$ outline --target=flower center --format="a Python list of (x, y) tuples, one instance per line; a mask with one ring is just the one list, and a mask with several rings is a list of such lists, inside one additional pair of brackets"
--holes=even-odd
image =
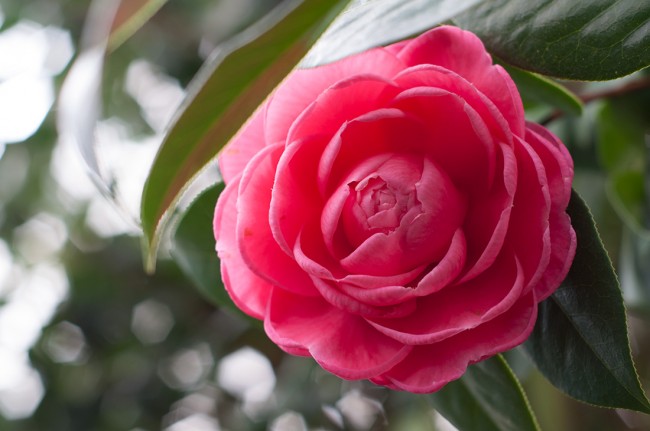
[(377, 263), (385, 260), (382, 256), (399, 254), (399, 264), (405, 268), (425, 262), (432, 262), (442, 257), (448, 246), (454, 233), (462, 223), (466, 209), (465, 201), (447, 175), (431, 161), (417, 154), (390, 153), (377, 155), (366, 160), (350, 173), (341, 187), (343, 191), (332, 196), (345, 196), (340, 205), (333, 203), (331, 209), (341, 208), (324, 214), (340, 214), (329, 219), (337, 222), (337, 227), (333, 230), (325, 223), (324, 232), (337, 232), (335, 254), (342, 256), (364, 256), (363, 268), (378, 273), (383, 271)]
[(375, 232), (389, 233), (399, 226), (402, 218), (411, 207), (415, 206), (417, 200), (415, 191), (412, 187), (410, 190), (401, 190), (392, 186), (385, 181), (380, 175), (369, 177), (359, 182), (350, 183), (349, 187), (355, 191), (354, 195), (357, 204), (362, 211), (367, 225), (366, 229)]
[(378, 233), (387, 235), (391, 234), (403, 224), (411, 222), (416, 216), (422, 212), (422, 206), (418, 200), (416, 186), (421, 179), (422, 171), (422, 160), (407, 156), (393, 155), (368, 172), (360, 179), (351, 178), (347, 185), (349, 192), (342, 216), (343, 227), (347, 238), (353, 246), (357, 246), (370, 236)]

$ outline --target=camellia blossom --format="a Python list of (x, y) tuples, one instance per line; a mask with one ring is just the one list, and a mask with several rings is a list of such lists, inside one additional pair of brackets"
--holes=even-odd
[(391, 388), (421, 393), (435, 391), (463, 374), (468, 365), (519, 345), (528, 337), (536, 321), (537, 304), (554, 292), (566, 275), (575, 253), (576, 238), (567, 213), (574, 167), (568, 151), (556, 137), (540, 125), (526, 123), (521, 99), (511, 77), (493, 61), (478, 38), (472, 33), (444, 25), (409, 40), (362, 53), (322, 67), (292, 72), (221, 153), (220, 164), (226, 186), (216, 206), (214, 229), (225, 287), (238, 307), (255, 318), (263, 319), (267, 335), (287, 353), (312, 357), (325, 369), (345, 379), (366, 379)]

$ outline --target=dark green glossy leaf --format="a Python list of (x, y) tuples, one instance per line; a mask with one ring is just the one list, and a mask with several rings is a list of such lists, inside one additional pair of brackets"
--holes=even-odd
[(490, 51), (510, 64), (546, 75), (564, 78), (586, 80), (605, 80), (623, 76), (650, 65), (650, 2), (635, 0), (599, 0), (577, 1), (537, 0), (522, 1), (500, 0), (488, 0), (455, 19), (458, 24), (478, 34)]
[(109, 50), (114, 50), (122, 44), (150, 19), (168, 0), (125, 0), (120, 2), (110, 33), (108, 44)]
[(640, 385), (632, 359), (627, 334), (627, 322), (619, 284), (608, 256), (603, 247), (588, 208), (579, 196), (574, 191), (568, 210), (578, 241), (578, 247), (572, 267), (565, 281), (553, 295), (539, 305), (539, 316), (533, 332), (524, 347), (543, 374), (557, 387), (569, 395), (579, 400), (604, 407), (629, 409), (650, 413), (650, 405)]
[(582, 102), (571, 92), (567, 88), (552, 80), (537, 74), (525, 71), (521, 69), (508, 65), (502, 64), (514, 81), (525, 102), (527, 98), (532, 101), (552, 106), (566, 113), (578, 116), (582, 114)]
[(353, 0), (347, 10), (339, 16), (313, 48), (302, 63), (305, 68), (331, 62), (368, 49), (404, 39), (422, 32), (450, 19), (469, 8), (486, 0)]
[(431, 395), (432, 404), (436, 410), (461, 431), (523, 431), (539, 429), (537, 422), (531, 410), (527, 399), (519, 382), (502, 356), (498, 355), (489, 359), (470, 366), (465, 374), (459, 379), (448, 384), (440, 391)]
[(300, 60), (322, 32), (347, 3), (347, 0), (286, 1), (251, 29), (218, 49), (207, 62), (190, 85), (189, 95), (179, 112), (157, 155), (144, 188), (141, 211), (141, 218), (145, 239), (146, 267), (153, 270), (158, 243), (165, 224), (164, 216), (176, 202), (193, 177), (212, 159), (273, 89)]

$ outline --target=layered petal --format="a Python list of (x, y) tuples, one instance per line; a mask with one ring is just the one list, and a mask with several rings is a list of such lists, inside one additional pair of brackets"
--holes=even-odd
[(373, 319), (369, 322), (381, 332), (403, 343), (411, 345), (421, 345), (437, 343), (461, 332), (469, 330), (487, 322), (506, 312), (519, 300), (525, 284), (524, 274), (520, 264), (511, 252), (504, 252), (491, 268), (479, 277), (467, 282), (451, 286), (435, 294), (419, 298), (415, 311), (409, 315), (399, 319)]
[(338, 82), (359, 75), (371, 75), (389, 80), (405, 67), (399, 59), (387, 50), (379, 48), (313, 69), (299, 69), (290, 74), (274, 93), (270, 102), (266, 118), (265, 138), (268, 143), (284, 142), (293, 123), (307, 107), (313, 103), (321, 93)]
[(551, 202), (546, 172), (543, 162), (527, 143), (517, 137), (514, 149), (518, 164), (518, 181), (517, 190), (514, 198), (513, 207), (507, 242), (516, 249), (527, 278), (527, 286), (531, 287), (535, 286), (546, 269), (548, 265), (551, 253), (551, 247), (549, 221), (551, 206)]
[(566, 149), (554, 135), (539, 125), (529, 124), (526, 138), (531, 150), (535, 151), (542, 163), (547, 174), (547, 180), (551, 203), (551, 209), (549, 217), (549, 239), (551, 252), (548, 265), (535, 287), (536, 294), (541, 301), (552, 294), (566, 276), (573, 260), (577, 245), (576, 235), (571, 225), (570, 217), (565, 213), (571, 194), (571, 185), (573, 178), (573, 163)]
[(513, 150), (505, 144), (499, 146), (502, 157), (498, 160), (499, 181), (496, 181), (489, 192), (470, 201), (464, 226), (465, 234), (468, 239), (468, 254), (467, 271), (462, 278), (464, 282), (478, 275), (490, 267), (499, 254), (507, 235), (517, 184), (517, 164)]
[(386, 79), (375, 75), (358, 75), (339, 81), (322, 92), (312, 103), (308, 105), (294, 122), (289, 130), (286, 142), (290, 143), (316, 133), (327, 136), (333, 136), (341, 126), (347, 122), (367, 113), (383, 107), (398, 94), (399, 88)]
[[(318, 135), (312, 135), (284, 149), (277, 165), (272, 194), (269, 206), (269, 222), (274, 239), (285, 253), (292, 257), (295, 242), (306, 221), (317, 218), (323, 207), (323, 199), (317, 187), (317, 180), (316, 175), (318, 164), (327, 141), (325, 137)], [(300, 205), (295, 204), (300, 201)]]
[(426, 149), (432, 160), (446, 172), (457, 186), (467, 194), (476, 194), (484, 192), (485, 187), (490, 187), (494, 176), (497, 148), (494, 137), (479, 113), (460, 96), (443, 89), (426, 87), (416, 87), (402, 92), (391, 105), (412, 118), (417, 118), (427, 129), (420, 139), (425, 139)]
[(240, 177), (236, 177), (222, 192), (216, 207), (214, 221), (214, 231), (216, 242), (216, 250), (220, 259), (221, 273), (225, 288), (236, 305), (246, 313), (255, 318), (263, 319), (272, 288), (271, 284), (258, 276), (246, 265), (241, 255), (236, 235), (237, 216), (236, 203)]
[(280, 290), (274, 290), (269, 305), (269, 309), (264, 323), (266, 331), (270, 338), (281, 347), (288, 346), (291, 350), (299, 346), (309, 351), (310, 355), (325, 369), (345, 379), (367, 379), (387, 371), (405, 358), (411, 348), (379, 333), (360, 317), (344, 312), (317, 298), (305, 298)]
[(432, 264), (427, 267), (418, 267), (413, 271), (405, 274), (401, 274), (397, 277), (405, 276), (405, 281), (398, 284), (400, 278), (394, 277), (374, 277), (366, 275), (350, 275), (338, 280), (338, 285), (341, 291), (353, 298), (366, 304), (377, 306), (391, 306), (409, 300), (430, 295), (452, 284), (464, 268), (466, 253), (466, 244), (463, 232), (460, 228), (455, 233), (449, 248), (440, 262)]
[(394, 81), (401, 89), (405, 90), (422, 87), (443, 90), (449, 93), (457, 95), (473, 108), (489, 128), (491, 134), (498, 140), (508, 143), (512, 143), (512, 133), (506, 120), (495, 104), (474, 85), (462, 76), (451, 70), (432, 64), (423, 64), (407, 68), (395, 77)]
[[(317, 233), (314, 229), (304, 229), (298, 239), (294, 251), (298, 264), (309, 274), (314, 284), (324, 299), (334, 307), (353, 314), (372, 318), (387, 317), (395, 318), (409, 315), (414, 309), (416, 304), (413, 300), (378, 306), (372, 303), (358, 300), (344, 292), (341, 288), (340, 280), (346, 274), (331, 257), (325, 253)], [(382, 277), (375, 277), (379, 281)]]
[(529, 335), (533, 328), (537, 314), (537, 304), (533, 294), (529, 293), (501, 316), (471, 330), (465, 331), (438, 343), (414, 347), (408, 356), (389, 371), (373, 379), (376, 383), (386, 384), (390, 387), (415, 393), (428, 393), (437, 391), (447, 383), (462, 376), (469, 365), (521, 344)]
[(268, 220), (269, 208), (271, 200), (272, 185), (278, 160), (284, 147), (277, 144), (265, 148), (256, 155), (248, 164), (241, 178), (238, 192), (237, 207), (237, 239), (240, 253), (243, 260), (248, 268), (273, 285), (281, 287), (303, 295), (317, 295), (316, 291), (311, 280), (297, 264), (293, 258), (285, 253), (274, 240)]
[(450, 26), (442, 26), (433, 29), (414, 39), (399, 51), (398, 58), (409, 66), (428, 64), (437, 65), (450, 70), (462, 76), (474, 85), (494, 103), (505, 118), (514, 134), (523, 137), (525, 129), (524, 111), (520, 96), (511, 78), (500, 66), (492, 64), (492, 60), (480, 39), (472, 33)]

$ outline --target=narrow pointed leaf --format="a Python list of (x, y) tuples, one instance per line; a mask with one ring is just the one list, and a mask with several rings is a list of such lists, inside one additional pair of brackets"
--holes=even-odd
[(588, 403), (611, 408), (622, 408), (650, 413), (650, 405), (640, 385), (632, 359), (627, 334), (627, 324), (624, 305), (618, 281), (606, 252), (603, 247), (588, 208), (582, 200), (574, 191), (568, 210), (579, 241), (575, 259), (567, 277), (561, 286), (551, 297), (540, 303), (537, 323), (531, 336), (525, 344), (525, 348), (541, 371), (551, 383), (572, 397)]
[(113, 51), (123, 43), (130, 37), (152, 17), (168, 0), (122, 0), (119, 5), (110, 33), (108, 45), (109, 50)]
[(286, 1), (251, 29), (220, 48), (206, 63), (189, 87), (187, 99), (165, 139), (157, 155), (144, 188), (141, 211), (141, 218), (144, 235), (148, 269), (153, 269), (156, 251), (164, 223), (163, 216), (173, 206), (184, 189), (191, 180), (218, 152), (273, 89), (299, 61), (322, 32), (346, 4), (347, 0)]
[(650, 2), (635, 0), (600, 0), (578, 1), (536, 0), (523, 1), (492, 0), (483, 2), (455, 19), (459, 25), (478, 34), (490, 51), (505, 61), (524, 69), (555, 77), (584, 80), (607, 80), (627, 75), (650, 65)]
[(521, 386), (518, 380), (502, 356), (498, 355), (470, 366), (465, 374), (459, 379), (448, 384), (440, 391), (430, 396), (435, 409), (457, 428), (461, 431), (537, 431), (539, 427)]
[(313, 48), (301, 64), (306, 67), (310, 67), (331, 62), (368, 49), (404, 39), (422, 32), (442, 23), (485, 0), (353, 0), (344, 13), (340, 15)]

